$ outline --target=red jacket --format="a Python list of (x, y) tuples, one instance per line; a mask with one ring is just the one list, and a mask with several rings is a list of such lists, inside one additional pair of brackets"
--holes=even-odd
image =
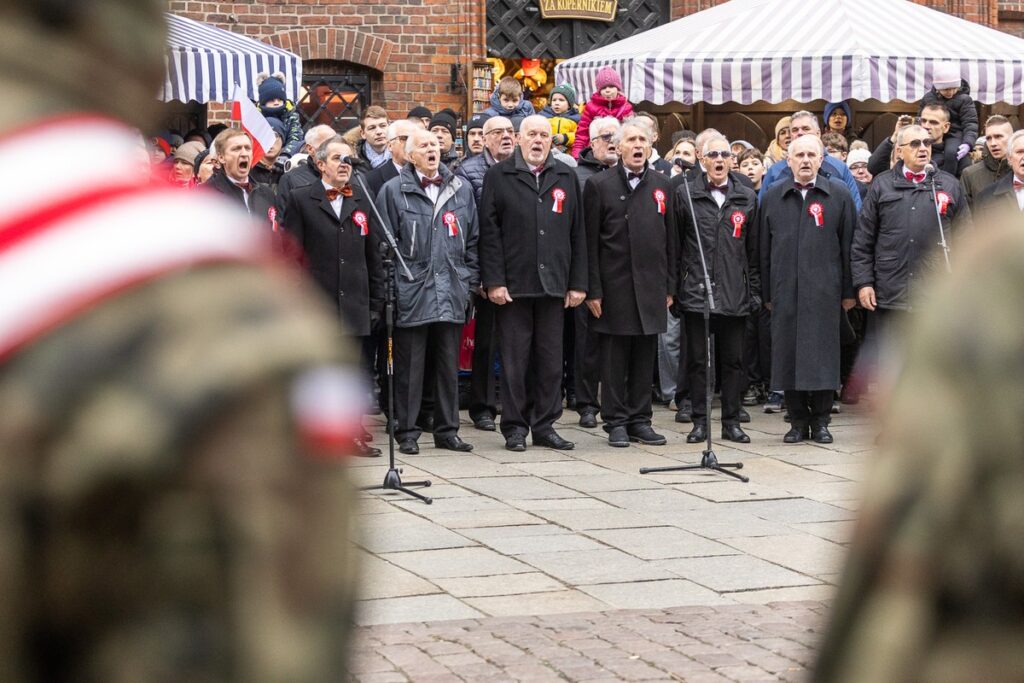
[(589, 128), (591, 123), (595, 118), (611, 116), (622, 122), (634, 112), (631, 105), (622, 94), (610, 101), (604, 98), (598, 93), (594, 93), (583, 109), (572, 150), (572, 156), (577, 159), (581, 152), (590, 145), (589, 136)]

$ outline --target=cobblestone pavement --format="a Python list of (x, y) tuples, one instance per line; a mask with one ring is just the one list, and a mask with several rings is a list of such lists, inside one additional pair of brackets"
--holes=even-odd
[[(464, 421), (461, 436), (477, 446), (471, 455), (434, 450), (429, 433), (420, 438), (421, 455), (399, 456), (405, 481), (429, 477), (434, 485), (421, 491), (435, 498), (431, 506), (393, 492), (366, 494), (360, 519), (364, 574), (353, 666), (356, 681), (559, 680), (676, 680), (695, 681), (801, 680), (834, 588), (859, 498), (859, 481), (874, 438), (867, 410), (847, 408), (832, 421), (835, 444), (782, 444), (786, 422), (752, 407), (751, 444), (715, 444), (720, 461), (742, 460), (749, 484), (707, 471), (639, 475), (638, 468), (698, 463), (703, 445), (684, 443), (690, 425), (675, 424), (671, 410), (655, 409), (655, 427), (670, 439), (666, 447), (610, 448), (603, 431), (581, 429), (568, 411), (558, 429), (578, 446), (567, 452), (531, 447), (524, 453), (505, 452), (500, 434), (480, 432)], [(359, 460), (352, 468), (357, 484), (380, 484), (387, 468), (383, 460)]]

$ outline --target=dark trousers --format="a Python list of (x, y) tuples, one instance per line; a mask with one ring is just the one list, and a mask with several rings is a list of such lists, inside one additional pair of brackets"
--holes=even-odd
[(601, 411), (605, 432), (615, 427), (650, 426), (652, 417), (652, 399), (651, 386), (655, 363), (657, 335), (617, 335), (599, 334), (601, 366)]
[[(418, 439), (422, 431), (416, 424), (421, 408), (425, 377), (433, 377), (433, 402), (434, 436), (438, 437), (456, 434), (458, 430), (458, 356), (462, 324), (438, 322), (420, 326), (404, 328), (396, 328), (394, 333), (396, 438), (400, 440), (409, 438)], [(426, 374), (427, 366), (432, 364), (432, 374)]]
[[(722, 316), (711, 314), (710, 319), (710, 332), (715, 336), (715, 346), (721, 371), (720, 384), (721, 390), (722, 424), (738, 424), (742, 393), (746, 384), (746, 375), (743, 364), (743, 343), (745, 324), (745, 317)], [(703, 314), (686, 312), (684, 316), (687, 341), (687, 351), (691, 391), (692, 417), (694, 423), (706, 421), (706, 345)]]
[[(379, 406), (382, 413), (388, 415), (387, 337), (386, 329), (372, 333), (366, 340), (365, 345), (375, 348), (375, 369), (379, 394)], [(423, 425), (423, 418), (432, 415), (434, 402), (433, 400), (434, 372), (433, 358), (428, 354), (423, 372), (422, 385), (422, 395), (420, 403), (420, 414), (416, 420)], [(394, 328), (393, 336), (397, 338), (399, 328)]]
[(770, 312), (762, 306), (757, 313), (753, 313), (747, 316), (745, 325), (744, 360), (746, 367), (748, 385), (762, 385), (766, 387), (770, 386), (771, 360), (771, 349)]
[(563, 339), (563, 380), (562, 384), (563, 392), (567, 399), (571, 397), (575, 398), (576, 387), (575, 382), (575, 309), (569, 308), (564, 310)]
[(834, 394), (834, 390), (799, 391), (787, 389), (784, 393), (787, 408), (790, 416), (792, 429), (804, 429), (810, 426), (827, 426), (830, 421), (831, 408)]
[(495, 359), (497, 348), (495, 341), (495, 318), (497, 306), (484, 297), (475, 297), (475, 342), (472, 361), (472, 371), (470, 380), (469, 417), (474, 420), (487, 416), (494, 418), (497, 414), (497, 395), (498, 385), (494, 370)]
[(593, 317), (586, 305), (581, 305), (573, 311), (575, 324), (574, 347), (576, 408), (577, 412), (599, 412), (601, 405), (599, 399), (599, 385), (601, 373), (601, 360), (599, 335), (592, 328)]
[(506, 438), (514, 434), (525, 435), (532, 430), (534, 437), (553, 434), (553, 424), (562, 414), (561, 384), (562, 376), (562, 341), (564, 317), (564, 299), (552, 297), (520, 297), (511, 302), (497, 307), (497, 326), (498, 342), (503, 364), (500, 381), (502, 408), (500, 430)]

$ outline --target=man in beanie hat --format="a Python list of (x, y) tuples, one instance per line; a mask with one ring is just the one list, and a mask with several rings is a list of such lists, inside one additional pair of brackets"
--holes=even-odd
[(484, 127), (485, 122), (491, 117), (482, 113), (478, 113), (473, 115), (467, 123), (466, 138), (466, 158), (474, 156), (483, 152), (485, 148)]
[(552, 146), (564, 152), (571, 149), (575, 140), (576, 130), (581, 118), (577, 105), (575, 89), (567, 82), (553, 88), (549, 96), (549, 104), (541, 110), (540, 114), (549, 120), (553, 134)]
[[(354, 588), (353, 552), (342, 530), (350, 526), (353, 496), (346, 483), (346, 449), (336, 445), (348, 432), (355, 357), (313, 291), (273, 263), (264, 239), (244, 215), (213, 193), (182, 194), (139, 174), (137, 128), (149, 129), (157, 117), (155, 93), (165, 76), (164, 0), (9, 0), (0, 4), (0, 84), (18, 106), (0, 109), (0, 166), (24, 171), (5, 178), (0, 194), (11, 215), (0, 219), (3, 290), (19, 294), (0, 298), (0, 394), (7, 409), (0, 412), (0, 439), (5, 457), (0, 468), (0, 658), (3, 681), (318, 681), (342, 679)], [(51, 161), (66, 152), (96, 163), (67, 165), (55, 192)]]
[(577, 130), (577, 134), (572, 149), (572, 156), (578, 159), (581, 152), (589, 146), (589, 130), (590, 124), (594, 119), (607, 116), (615, 117), (620, 123), (633, 114), (632, 106), (622, 93), (622, 80), (618, 73), (610, 67), (603, 67), (599, 71), (595, 80), (595, 86), (596, 90), (584, 107)]
[(450, 109), (445, 109), (435, 114), (428, 126), (429, 131), (437, 137), (441, 153), (441, 163), (445, 164), (450, 170), (456, 169), (461, 160), (455, 150), (454, 143), (456, 127), (456, 117)]
[(170, 180), (174, 183), (185, 186), (189, 186), (194, 176), (194, 165), (196, 157), (206, 148), (199, 142), (187, 142), (178, 147), (173, 154), (173, 163), (170, 176)]
[(281, 72), (269, 76), (264, 73), (257, 76), (259, 98), (258, 102), (260, 111), (272, 126), (275, 119), (283, 125), (285, 132), (282, 137), (283, 145), (279, 157), (282, 163), (300, 150), (303, 144), (303, 133), (298, 111), (293, 103), (287, 99), (284, 81), (286, 77)]
[(941, 104), (949, 110), (949, 130), (945, 139), (943, 153), (945, 159), (941, 167), (951, 173), (954, 168), (958, 177), (970, 162), (966, 157), (973, 147), (979, 133), (979, 122), (974, 100), (971, 96), (969, 83), (961, 78), (959, 64), (952, 62), (941, 62), (935, 65), (933, 73), (933, 88), (922, 97), (919, 116), (925, 107), (932, 104)]
[(409, 111), (407, 118), (410, 120), (418, 120), (422, 121), (424, 127), (428, 127), (433, 117), (432, 112), (426, 107), (421, 105), (415, 107)]

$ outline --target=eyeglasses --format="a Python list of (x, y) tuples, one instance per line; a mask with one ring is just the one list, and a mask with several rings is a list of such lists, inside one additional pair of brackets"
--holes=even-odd
[(388, 140), (389, 144), (391, 142), (397, 141), (396, 140), (404, 143), (408, 140), (409, 136), (407, 135), (400, 135), (395, 137)]
[(903, 145), (915, 150), (920, 149), (922, 146), (926, 148), (931, 148), (933, 144), (933, 140), (929, 138), (923, 139), (918, 139), (905, 142)]
[(507, 134), (510, 135), (514, 135), (514, 128), (509, 127), (507, 128), (493, 129), (487, 132), (486, 135), (503, 135)]
[(734, 156), (732, 152), (727, 150), (725, 151), (718, 151), (716, 150), (705, 153), (705, 158), (714, 159), (722, 158), (723, 159), (728, 159)]
[(611, 141), (613, 137), (614, 133), (609, 133), (597, 136), (593, 139), (599, 140), (603, 140), (602, 141), (607, 143)]

